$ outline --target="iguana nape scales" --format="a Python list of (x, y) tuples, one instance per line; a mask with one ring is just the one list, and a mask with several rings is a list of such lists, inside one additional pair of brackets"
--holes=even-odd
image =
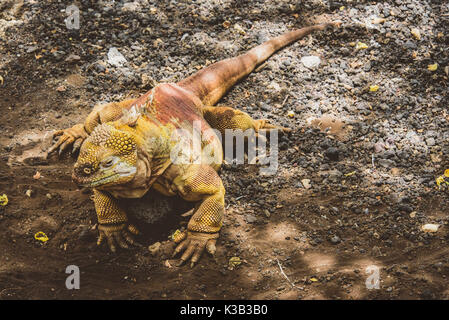
[[(178, 133), (180, 128), (192, 133), (195, 121), (199, 126), (201, 133), (210, 132), (212, 127), (222, 132), (226, 129), (254, 130), (280, 128), (270, 124), (265, 120), (254, 120), (244, 112), (225, 106), (213, 107), (235, 83), (246, 76), (278, 50), (315, 31), (323, 30), (330, 26), (339, 26), (336, 22), (306, 27), (292, 31), (268, 41), (239, 56), (218, 62), (177, 83), (159, 84), (138, 99), (133, 99), (96, 106), (83, 123), (68, 129), (56, 131), (54, 135), (60, 139), (49, 149), (49, 153), (57, 150), (61, 153), (73, 144), (73, 151), (81, 150), (74, 166), (73, 181), (81, 186), (93, 188), (95, 209), (98, 217), (99, 231), (98, 245), (106, 240), (111, 250), (116, 251), (117, 246), (124, 248), (135, 243), (132, 234), (138, 234), (136, 228), (129, 223), (125, 210), (118, 205), (117, 198), (140, 198), (151, 188), (165, 195), (179, 195), (185, 200), (197, 203), (186, 230), (173, 238), (178, 244), (172, 256), (182, 252), (180, 265), (191, 258), (191, 267), (198, 261), (204, 249), (214, 255), (225, 210), (224, 203), (225, 189), (217, 171), (222, 164), (223, 154), (221, 142), (215, 134), (205, 134), (200, 142), (201, 147), (197, 153), (185, 153), (183, 149), (176, 151), (178, 157), (187, 157), (188, 161), (173, 161), (173, 136), (191, 143), (195, 138), (193, 134)], [(211, 156), (215, 161), (201, 161)]]

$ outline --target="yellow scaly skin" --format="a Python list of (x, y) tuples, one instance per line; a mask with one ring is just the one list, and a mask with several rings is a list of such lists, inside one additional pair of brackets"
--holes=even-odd
[[(165, 83), (157, 86), (139, 98), (95, 107), (84, 123), (65, 130), (56, 131), (54, 136), (60, 136), (58, 142), (49, 149), (49, 153), (58, 150), (62, 152), (73, 145), (73, 152), (80, 148), (80, 153), (74, 169), (72, 178), (77, 184), (94, 189), (94, 202), (99, 224), (99, 245), (106, 238), (111, 250), (115, 251), (118, 246), (125, 248), (134, 243), (132, 235), (138, 233), (137, 229), (128, 223), (126, 212), (116, 203), (118, 198), (140, 198), (151, 188), (165, 195), (179, 195), (185, 200), (197, 203), (192, 217), (187, 226), (187, 231), (177, 235), (174, 240), (178, 244), (173, 255), (183, 252), (181, 264), (191, 258), (191, 267), (198, 261), (204, 249), (213, 254), (224, 214), (224, 200), (225, 190), (217, 171), (222, 164), (223, 152), (221, 143), (211, 127), (223, 133), (227, 129), (253, 130), (257, 133), (261, 129), (286, 129), (269, 124), (266, 120), (254, 120), (247, 113), (227, 107), (212, 107), (237, 82), (244, 77), (276, 51), (312, 32), (325, 29), (339, 23), (331, 23), (295, 30), (268, 41), (237, 57), (216, 63), (177, 83)], [(189, 146), (197, 144), (201, 147), (189, 153), (190, 148), (177, 148), (181, 140)], [(194, 134), (195, 130), (200, 131), (200, 137)]]

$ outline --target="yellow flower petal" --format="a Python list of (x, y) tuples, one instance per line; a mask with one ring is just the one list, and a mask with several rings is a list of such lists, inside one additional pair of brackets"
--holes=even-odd
[(0, 205), (2, 206), (6, 206), (8, 203), (8, 198), (6, 194), (2, 194), (4, 195), (0, 196)]
[(436, 71), (438, 67), (438, 64), (436, 63), (434, 64), (428, 65), (428, 70), (431, 71)]
[(45, 242), (49, 240), (48, 236), (44, 233), (45, 232), (40, 231), (38, 232), (34, 235), (34, 237), (35, 239), (41, 241), (41, 242)]
[(446, 177), (449, 177), (449, 169), (446, 169), (444, 173), (445, 178)]
[(228, 264), (229, 262), (229, 266), (231, 269), (241, 264), (242, 262), (240, 258), (235, 256), (230, 258)]
[(368, 45), (362, 42), (358, 42), (356, 45), (356, 49), (360, 50), (363, 49), (367, 49), (368, 47)]
[(372, 85), (369, 87), (369, 91), (371, 92), (375, 92), (378, 91), (379, 87), (378, 85)]

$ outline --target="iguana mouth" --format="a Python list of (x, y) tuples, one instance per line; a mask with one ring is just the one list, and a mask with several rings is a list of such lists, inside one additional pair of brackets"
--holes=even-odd
[(108, 176), (92, 182), (84, 183), (86, 184), (82, 184), (79, 186), (86, 187), (96, 187), (96, 186), (104, 184), (105, 181), (107, 183), (108, 180), (116, 180), (111, 178), (113, 178), (119, 176), (119, 174), (114, 174), (109, 176)]
[(130, 171), (115, 173), (110, 175), (106, 177), (101, 178), (97, 180), (90, 182), (79, 184), (79, 186), (84, 187), (96, 187), (100, 185), (104, 185), (109, 183), (110, 182), (118, 182), (122, 178), (130, 177), (132, 175), (137, 171), (135, 170), (130, 170)]

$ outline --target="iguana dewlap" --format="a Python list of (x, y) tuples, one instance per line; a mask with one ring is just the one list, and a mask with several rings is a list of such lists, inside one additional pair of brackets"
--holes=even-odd
[[(223, 133), (226, 129), (257, 130), (279, 128), (261, 120), (254, 120), (246, 113), (227, 107), (213, 107), (226, 92), (238, 81), (247, 75), (276, 51), (314, 31), (321, 30), (338, 23), (330, 23), (308, 27), (290, 32), (268, 41), (237, 57), (218, 62), (177, 83), (160, 84), (139, 98), (95, 107), (84, 122), (66, 130), (59, 130), (54, 134), (61, 136), (58, 141), (49, 151), (63, 151), (73, 144), (74, 151), (80, 148), (80, 153), (73, 172), (73, 179), (78, 185), (93, 188), (94, 202), (99, 224), (99, 244), (106, 239), (112, 251), (118, 246), (125, 248), (134, 243), (132, 233), (137, 234), (136, 228), (128, 223), (126, 209), (119, 206), (117, 198), (140, 198), (151, 188), (165, 195), (177, 195), (188, 201), (197, 203), (186, 230), (174, 239), (178, 244), (173, 255), (182, 252), (181, 264), (191, 258), (191, 265), (196, 264), (205, 248), (212, 255), (215, 251), (215, 244), (223, 221), (225, 188), (217, 172), (223, 160), (222, 146), (212, 127)], [(191, 149), (192, 144), (200, 147)]]

